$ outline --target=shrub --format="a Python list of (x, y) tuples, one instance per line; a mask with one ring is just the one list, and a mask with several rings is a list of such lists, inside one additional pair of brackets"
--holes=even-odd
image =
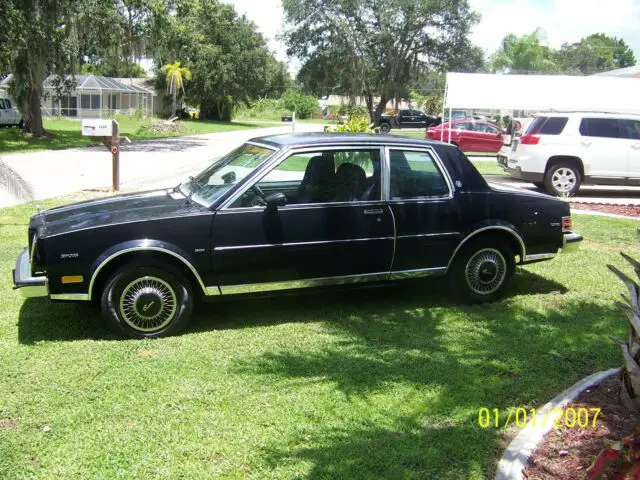
[(328, 126), (324, 128), (324, 132), (347, 132), (370, 133), (378, 133), (378, 128), (376, 127), (374, 128), (370, 121), (368, 117), (356, 116), (349, 119), (346, 123), (337, 125), (333, 127)]
[(281, 99), (282, 105), (284, 109), (291, 112), (295, 112), (297, 118), (302, 119), (310, 118), (314, 111), (316, 111), (319, 107), (317, 99), (313, 96), (305, 94), (298, 90), (288, 90), (283, 95)]

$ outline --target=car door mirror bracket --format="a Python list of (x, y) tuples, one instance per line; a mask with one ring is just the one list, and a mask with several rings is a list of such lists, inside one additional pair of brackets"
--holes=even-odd
[(285, 194), (281, 192), (277, 192), (266, 196), (265, 200), (268, 210), (277, 210), (278, 207), (284, 207), (287, 203), (287, 199)]

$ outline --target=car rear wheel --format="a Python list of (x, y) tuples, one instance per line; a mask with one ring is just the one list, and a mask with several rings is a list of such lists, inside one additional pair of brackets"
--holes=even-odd
[(579, 169), (572, 163), (566, 162), (562, 162), (550, 167), (545, 175), (544, 183), (545, 189), (548, 193), (559, 196), (566, 195), (573, 195), (579, 190), (582, 179)]
[(379, 126), (380, 130), (380, 132), (384, 133), (388, 133), (391, 129), (391, 125), (387, 122), (381, 122)]
[(471, 241), (463, 247), (456, 257), (450, 273), (451, 287), (454, 294), (466, 301), (474, 303), (480, 303), (495, 300), (503, 294), (509, 283), (515, 270), (515, 260), (514, 253), (505, 242), (498, 238), (492, 237), (486, 237)]
[(193, 308), (193, 296), (190, 282), (177, 270), (169, 266), (149, 262), (123, 266), (113, 274), (108, 281), (102, 293), (101, 306), (103, 316), (108, 326), (116, 333), (134, 338), (154, 338), (178, 334), (184, 329), (190, 320)]

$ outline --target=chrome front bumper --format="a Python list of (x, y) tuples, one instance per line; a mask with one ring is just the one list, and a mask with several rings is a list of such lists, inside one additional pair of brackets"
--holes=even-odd
[(16, 265), (13, 271), (13, 277), (14, 289), (20, 289), (21, 294), (26, 298), (48, 296), (47, 278), (45, 276), (37, 277), (31, 276), (31, 263), (27, 249), (25, 248), (21, 254), (17, 258)]
[(561, 249), (562, 253), (572, 253), (577, 251), (579, 247), (580, 243), (584, 238), (579, 234), (574, 232), (563, 233), (563, 245)]

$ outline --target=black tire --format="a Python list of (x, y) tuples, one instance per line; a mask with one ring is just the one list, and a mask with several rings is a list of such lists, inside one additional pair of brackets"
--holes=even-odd
[(459, 148), (460, 148), (458, 143), (454, 141), (451, 141), (450, 144)]
[(381, 122), (379, 126), (381, 134), (382, 133), (389, 133), (391, 129), (391, 127), (390, 123), (386, 122)]
[(511, 248), (501, 239), (490, 235), (476, 239), (470, 240), (457, 254), (449, 274), (452, 293), (464, 301), (471, 303), (479, 303), (492, 301), (500, 298), (508, 286), (513, 276), (515, 269), (515, 255)]
[(545, 186), (544, 182), (532, 182), (537, 189), (545, 191)]
[[(191, 319), (193, 307), (193, 297), (191, 284), (181, 272), (171, 266), (149, 261), (142, 263), (128, 264), (119, 269), (109, 278), (101, 295), (101, 310), (108, 327), (118, 334), (138, 339), (163, 337), (177, 334), (183, 331)], [(144, 315), (148, 308), (151, 315)]]
[(548, 169), (544, 178), (544, 186), (546, 191), (550, 194), (558, 196), (563, 195), (574, 195), (579, 189), (582, 181), (582, 177), (579, 169), (575, 163), (571, 162), (559, 162)]
[(24, 127), (24, 119), (21, 119), (18, 125), (18, 128), (23, 129)]

